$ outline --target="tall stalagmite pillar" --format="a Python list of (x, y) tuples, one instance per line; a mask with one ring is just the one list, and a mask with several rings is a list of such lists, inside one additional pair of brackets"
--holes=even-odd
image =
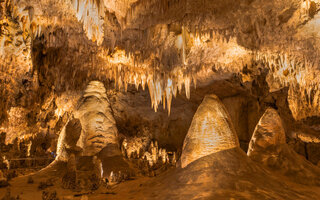
[(102, 82), (96, 81), (91, 81), (87, 87), (85, 91), (84, 95), (80, 102), (79, 107), (75, 113), (75, 117), (80, 119), (82, 127), (82, 131), (79, 139), (76, 145), (83, 149), (82, 154), (84, 156), (93, 156), (100, 152), (101, 150), (107, 148), (104, 152), (104, 156), (108, 156), (121, 155), (118, 140), (118, 131), (116, 125), (109, 102), (106, 95), (106, 90)]

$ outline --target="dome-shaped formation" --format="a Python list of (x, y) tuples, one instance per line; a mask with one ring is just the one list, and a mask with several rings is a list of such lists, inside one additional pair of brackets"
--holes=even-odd
[(268, 108), (263, 115), (259, 121), (255, 129), (250, 142), (249, 144), (248, 153), (246, 153), (250, 156), (257, 148), (265, 148), (271, 145), (282, 144), (286, 143), (285, 131), (282, 124), (282, 121), (279, 115), (276, 110), (272, 108)]
[(102, 82), (96, 81), (91, 81), (86, 89), (82, 100), (77, 111), (75, 112), (75, 116), (80, 119), (82, 127), (82, 132), (78, 141), (77, 145), (83, 149), (82, 156), (91, 156), (96, 154), (106, 147), (108, 148), (108, 151), (104, 151), (104, 155), (107, 156), (117, 155), (120, 154), (119, 146), (118, 141), (118, 132), (109, 102), (106, 95), (106, 90)]
[(237, 147), (239, 147), (239, 143), (238, 138), (228, 113), (226, 109), (222, 103), (216, 95), (207, 95), (201, 104), (198, 108), (193, 118), (191, 125), (187, 134), (184, 141), (182, 153), (181, 158), (181, 167), (183, 168), (192, 162), (200, 158), (216, 152)]

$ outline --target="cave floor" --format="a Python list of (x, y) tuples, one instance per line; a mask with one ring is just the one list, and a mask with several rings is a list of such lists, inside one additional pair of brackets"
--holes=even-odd
[[(51, 192), (56, 191), (59, 199), (86, 199), (86, 195), (90, 199), (112, 199), (116, 200), (125, 199), (145, 199), (142, 192), (144, 184), (148, 183), (155, 178), (145, 177), (137, 177), (137, 178), (109, 186), (100, 186), (98, 190), (92, 191), (73, 191), (62, 188), (59, 184), (55, 184), (43, 190), (38, 189), (39, 183), (47, 180), (53, 176), (49, 175), (43, 175), (41, 177), (37, 175), (33, 176), (34, 184), (27, 183), (30, 175), (23, 176), (15, 178), (10, 181), (10, 186), (7, 188), (0, 188), (0, 199), (2, 199), (7, 192), (10, 187), (11, 196), (14, 197), (18, 196), (23, 200), (38, 200), (42, 199), (42, 192), (47, 191)], [(56, 183), (59, 181), (53, 181)]]
[[(149, 177), (137, 177), (134, 179), (110, 186), (102, 186), (97, 190), (93, 191), (73, 191), (64, 189), (59, 185), (54, 185), (43, 190), (38, 189), (39, 183), (48, 179), (51, 175), (48, 176), (34, 177), (34, 183), (28, 185), (28, 175), (15, 178), (10, 182), (10, 187), (6, 188), (0, 188), (0, 198), (3, 198), (7, 192), (8, 188), (10, 188), (12, 198), (19, 195), (20, 199), (25, 200), (42, 200), (42, 191), (47, 191), (51, 192), (56, 191), (58, 198), (63, 200), (76, 199), (82, 200), (86, 199), (103, 200), (108, 199), (113, 200), (136, 199), (163, 199), (161, 195), (163, 187), (159, 186), (159, 190), (155, 189), (157, 188), (156, 180), (161, 181), (164, 177), (173, 173), (174, 169), (168, 171), (158, 177), (153, 178)], [(293, 190), (303, 193), (307, 193), (318, 194), (320, 200), (320, 187), (306, 186), (285, 181), (285, 183)], [(211, 192), (205, 191), (199, 191), (197, 186), (194, 186), (194, 193), (198, 193), (196, 200), (197, 199), (209, 199), (205, 197)], [(213, 199), (227, 199), (223, 197), (224, 193), (240, 193), (234, 191), (222, 189), (221, 191), (215, 191), (215, 193), (220, 193), (222, 197)], [(180, 199), (189, 199), (191, 190), (189, 190), (184, 193), (180, 193)], [(251, 200), (249, 192), (241, 192), (243, 197), (247, 196)], [(226, 198), (229, 199), (235, 200), (238, 198)], [(150, 191), (150, 187), (152, 184), (152, 191)], [(264, 200), (269, 198), (260, 198)]]
[[(11, 180), (9, 188), (0, 188), (0, 200), (7, 192), (10, 187), (12, 197), (19, 195), (20, 199), (25, 200), (41, 200), (43, 191), (56, 192), (59, 199), (79, 199), (83, 200), (88, 199), (98, 200), (109, 199), (115, 200), (136, 199), (138, 200), (143, 199), (201, 199), (230, 200), (254, 199), (269, 200), (273, 199), (294, 200), (315, 200), (320, 199), (320, 186), (304, 185), (292, 182), (286, 177), (274, 172), (268, 170), (250, 160), (239, 148), (233, 149), (212, 154), (204, 157), (194, 162), (182, 169), (176, 168), (172, 168), (154, 177), (145, 177), (139, 176), (135, 177), (131, 180), (108, 186), (101, 185), (98, 190), (92, 191), (74, 191), (62, 189), (61, 184), (61, 168), (49, 167), (34, 174), (18, 177)], [(38, 189), (39, 183), (53, 178), (52, 186), (48, 187), (43, 190)], [(28, 185), (28, 180), (31, 175), (34, 182)]]

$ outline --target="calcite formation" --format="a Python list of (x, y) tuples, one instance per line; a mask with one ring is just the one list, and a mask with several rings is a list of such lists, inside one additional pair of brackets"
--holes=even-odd
[[(319, 173), (315, 165), (320, 165), (320, 89), (320, 0), (103, 0), (0, 0), (0, 169), (8, 180), (18, 175), (35, 171), (55, 159), (53, 163), (33, 177), (35, 183), (40, 182), (40, 189), (56, 189), (44, 192), (43, 198), (71, 199), (78, 195), (91, 199), (108, 198), (125, 199), (204, 199), (318, 199)], [(41, 199), (41, 195), (28, 194), (33, 184), (21, 185), (20, 177), (10, 182), (13, 190), (6, 197), (16, 193), (22, 196), (16, 199)], [(58, 177), (63, 187), (78, 193), (65, 197), (59, 184), (48, 184), (43, 179), (51, 179), (52, 174)], [(143, 176), (153, 177), (146, 185)], [(86, 189), (95, 190), (102, 186), (107, 186), (95, 193)], [(313, 191), (304, 185), (317, 185)], [(133, 176), (135, 180), (122, 184)], [(26, 191), (23, 195), (17, 188)], [(180, 166), (163, 174), (166, 170)], [(149, 184), (154, 185), (149, 192)]]
[(76, 153), (76, 151), (80, 151), (80, 149), (77, 149), (76, 144), (78, 140), (82, 130), (82, 127), (79, 119), (73, 118), (72, 120), (71, 118), (63, 128), (60, 133), (57, 145), (57, 153), (56, 160), (68, 162), (70, 158), (70, 155), (74, 155), (71, 153)]
[(221, 151), (234, 148), (239, 147), (239, 143), (238, 138), (228, 113), (226, 109), (219, 99), (216, 95), (211, 94), (206, 96), (198, 108), (193, 118), (191, 125), (185, 138), (182, 150), (181, 161), (181, 167), (183, 168), (199, 158)]
[(143, 136), (141, 137), (126, 138), (122, 141), (121, 150), (123, 155), (128, 158), (140, 158), (145, 151), (147, 150), (147, 146), (148, 146), (150, 142), (150, 138)]
[(263, 149), (273, 145), (284, 144), (286, 143), (286, 140), (285, 131), (282, 124), (282, 121), (279, 115), (276, 110), (272, 108), (268, 108), (263, 115), (257, 124), (249, 144), (248, 153), (247, 151), (248, 156), (252, 156), (259, 148)]
[(248, 154), (249, 158), (264, 165), (273, 170), (281, 173), (286, 176), (290, 179), (296, 182), (308, 185), (320, 185), (320, 181), (319, 177), (320, 173), (320, 169), (315, 166), (308, 161), (303, 157), (299, 155), (292, 149), (287, 145), (285, 132), (282, 123), (282, 121), (276, 110), (272, 108), (268, 108), (262, 117), (257, 125), (252, 137), (249, 145)]
[(106, 95), (106, 91), (103, 83), (96, 81), (91, 81), (85, 91), (82, 99), (80, 100), (79, 107), (75, 113), (75, 116), (80, 119), (81, 125), (83, 129), (76, 145), (82, 148), (82, 156), (91, 156), (95, 155), (105, 148), (108, 150), (103, 156), (112, 156), (121, 154), (119, 145), (117, 128), (113, 117), (111, 108)]
[(176, 161), (176, 152), (170, 152), (170, 156), (165, 148), (159, 148), (158, 143), (157, 141), (151, 141), (143, 137), (142, 138), (136, 137), (132, 138), (130, 138), (129, 141), (126, 139), (122, 142), (122, 146), (121, 148), (123, 156), (130, 159), (137, 159), (143, 161), (147, 161), (149, 167), (152, 167), (156, 165), (165, 165), (170, 164), (175, 165)]
[(83, 98), (79, 100), (78, 107), (61, 131), (58, 141), (57, 148), (57, 155), (56, 160), (68, 161), (69, 155), (70, 152), (77, 153), (81, 153), (82, 156), (95, 156), (103, 149), (107, 149), (103, 156), (112, 156), (121, 154), (119, 146), (118, 133), (112, 113), (111, 108), (106, 95), (106, 90), (102, 82), (95, 81), (91, 81), (84, 92)]

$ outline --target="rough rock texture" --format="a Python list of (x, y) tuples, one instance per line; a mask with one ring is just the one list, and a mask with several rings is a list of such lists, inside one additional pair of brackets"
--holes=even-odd
[(112, 111), (106, 95), (106, 91), (103, 83), (97, 81), (93, 81), (89, 83), (89, 84), (82, 98), (79, 103), (79, 107), (75, 113), (75, 116), (80, 119), (81, 124), (83, 128), (79, 139), (77, 144), (82, 150), (82, 156), (91, 156), (95, 155), (101, 151), (102, 149), (106, 148), (108, 149), (103, 156), (108, 156), (121, 155), (118, 138), (118, 133), (114, 118), (113, 117)]
[(320, 163), (320, 144), (318, 143), (307, 143), (306, 146), (308, 158), (309, 161), (316, 165)]
[(285, 131), (282, 124), (282, 121), (276, 110), (272, 108), (268, 108), (263, 115), (257, 125), (252, 136), (251, 140), (249, 144), (249, 148), (247, 153), (249, 157), (250, 156), (258, 151), (258, 149), (262, 149), (262, 150), (272, 145), (285, 144), (286, 140)]
[(237, 135), (233, 126), (229, 115), (226, 110), (224, 106), (216, 95), (207, 95), (199, 107), (193, 118), (193, 120), (184, 141), (181, 158), (181, 167), (183, 168), (192, 162), (200, 158), (213, 153), (228, 149), (240, 146)]
[(75, 153), (75, 151), (79, 151), (79, 149), (77, 149), (76, 144), (78, 140), (82, 130), (81, 124), (79, 119), (74, 118), (69, 120), (65, 126), (63, 127), (58, 139), (57, 148), (57, 153), (56, 160), (64, 161), (68, 161), (70, 153)]
[[(197, 81), (203, 77), (214, 79), (212, 75), (219, 71), (226, 73), (232, 72), (251, 81), (250, 76), (259, 73), (261, 68), (269, 71), (268, 82), (273, 91), (290, 86), (290, 108), (297, 119), (305, 118), (309, 116), (317, 116), (319, 111), (317, 86), (318, 80), (318, 40), (319, 2), (310, 0), (260, 1), (203, 1), (180, 0), (172, 3), (166, 0), (148, 2), (141, 0), (111, 2), (102, 0), (92, 1), (81, 0), (75, 1), (44, 0), (40, 2), (27, 0), (15, 1), (6, 0), (1, 2), (1, 39), (1, 83), (5, 83), (0, 92), (7, 98), (1, 99), (1, 122), (7, 121), (9, 116), (8, 112), (11, 107), (25, 107), (32, 110), (35, 115), (51, 92), (57, 95), (69, 90), (81, 89), (90, 81), (96, 79), (103, 81), (109, 78), (116, 82), (118, 88), (126, 88), (129, 83), (149, 88), (154, 108), (165, 102), (169, 103), (178, 90), (185, 85), (186, 97), (190, 95), (190, 85), (196, 85)], [(41, 106), (33, 106), (31, 102), (36, 102)], [(297, 115), (301, 109), (301, 115)]]
[(305, 158), (298, 154), (286, 143), (284, 130), (282, 126), (282, 122), (276, 110), (268, 108), (258, 123), (249, 145), (248, 156), (253, 160), (264, 165), (273, 170), (281, 173), (286, 176), (291, 180), (300, 183), (310, 185), (320, 185), (320, 169), (306, 160)]
[[(74, 143), (78, 135), (82, 132), (79, 144), (83, 149), (84, 155), (91, 155), (99, 152), (108, 155), (114, 155), (118, 148), (115, 143), (101, 151), (105, 139), (90, 140), (90, 136), (96, 136), (91, 127), (78, 127), (79, 122), (73, 119), (70, 114), (75, 110), (74, 106), (82, 92), (90, 81), (97, 80), (113, 86), (107, 88), (118, 94), (109, 99), (120, 135), (139, 136), (140, 132), (147, 132), (150, 139), (157, 139), (162, 148), (180, 153), (183, 141), (196, 110), (205, 95), (215, 93), (226, 106), (239, 138), (241, 148), (246, 149), (256, 124), (266, 107), (270, 106), (278, 110), (288, 137), (294, 132), (301, 131), (307, 135), (319, 138), (320, 100), (320, 67), (319, 0), (217, 0), (211, 1), (199, 0), (10, 0), (0, 0), (0, 132), (5, 132), (9, 143), (13, 142), (14, 151), (3, 153), (21, 157), (27, 155), (33, 156), (36, 151), (55, 154), (56, 140), (59, 134), (64, 138), (61, 149), (67, 154), (81, 152)], [(319, 145), (304, 140), (302, 144), (297, 144), (295, 149), (315, 164), (320, 160)], [(51, 141), (37, 143), (28, 137), (46, 134)], [(86, 124), (92, 117), (100, 122), (103, 116), (87, 113), (85, 119)], [(85, 99), (89, 102), (104, 90), (99, 91)], [(127, 91), (134, 85), (139, 92)], [(219, 85), (216, 81), (225, 78)], [(159, 113), (152, 113), (151, 107)], [(62, 154), (58, 152), (58, 158), (62, 158)], [(115, 90), (126, 91), (122, 93)]]
[[(247, 157), (247, 155), (238, 147), (221, 151), (205, 156), (191, 163), (186, 168), (177, 168), (167, 173), (148, 181), (132, 190), (135, 184), (133, 182), (131, 188), (126, 190), (125, 185), (119, 188), (118, 192), (125, 190), (129, 192), (131, 191), (130, 195), (148, 199), (157, 199), (161, 200), (170, 199), (213, 199), (217, 200), (236, 199), (242, 199), (246, 200), (257, 199), (261, 200), (268, 199), (282, 199), (291, 200), (302, 199), (306, 200), (313, 199), (318, 199), (319, 192), (318, 188), (305, 186), (288, 182), (285, 177), (280, 176), (262, 167)], [(124, 195), (123, 199), (130, 198)]]

